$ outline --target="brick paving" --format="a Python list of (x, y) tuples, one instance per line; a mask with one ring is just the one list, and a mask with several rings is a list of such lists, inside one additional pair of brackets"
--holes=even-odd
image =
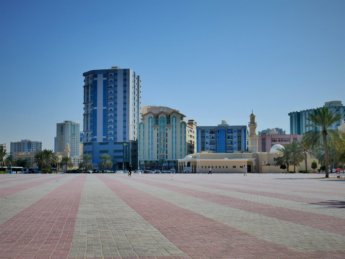
[(321, 175), (283, 174), (269, 174), (265, 175), (251, 174), (245, 176), (241, 174), (185, 175), (180, 174), (162, 175), (141, 175), (133, 174), (131, 178), (124, 174), (95, 174), (91, 175), (0, 175), (0, 258), (171, 258), (345, 258), (345, 181), (330, 179), (323, 179)]

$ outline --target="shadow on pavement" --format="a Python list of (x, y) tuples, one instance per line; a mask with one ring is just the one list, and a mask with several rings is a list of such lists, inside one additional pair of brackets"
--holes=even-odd
[(328, 201), (319, 202), (315, 203), (310, 203), (313, 205), (319, 205), (324, 206), (330, 208), (345, 208), (345, 201), (334, 200), (330, 200)]
[(276, 178), (274, 179), (285, 180), (312, 180), (319, 179), (317, 180), (325, 179), (325, 177), (302, 177), (304, 178), (300, 177), (296, 177), (290, 178), (291, 177), (287, 178)]

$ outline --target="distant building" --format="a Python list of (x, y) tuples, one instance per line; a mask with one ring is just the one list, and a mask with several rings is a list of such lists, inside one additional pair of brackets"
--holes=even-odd
[(108, 154), (113, 160), (113, 169), (121, 169), (124, 165), (126, 169), (130, 163), (134, 169), (137, 167), (138, 158), (137, 153), (137, 141), (138, 135), (141, 92), (141, 83), (140, 78), (132, 69), (122, 69), (117, 67), (113, 67), (109, 69), (93, 70), (84, 73), (84, 112), (83, 135), (84, 140), (83, 147), (84, 154), (91, 155), (94, 167), (98, 167), (101, 154)]
[(278, 134), (283, 135), (287, 133), (282, 129), (280, 128), (273, 128), (271, 129), (266, 129), (259, 132), (259, 135), (269, 135)]
[(186, 130), (187, 151), (187, 154), (192, 154), (197, 152), (197, 123), (193, 120), (188, 120)]
[(55, 146), (54, 151), (60, 153), (65, 153), (66, 149), (67, 145), (69, 149), (69, 154), (64, 154), (64, 155), (72, 158), (76, 158), (80, 156), (80, 128), (79, 123), (74, 122), (70, 121), (65, 121), (61, 123), (57, 123), (56, 132), (55, 142)]
[(260, 152), (269, 152), (273, 146), (277, 145), (278, 144), (285, 146), (285, 145), (290, 144), (294, 141), (298, 141), (302, 139), (302, 135), (294, 134), (285, 134), (285, 131), (275, 128), (277, 129), (268, 129), (260, 132), (259, 137), (259, 142), (258, 140), (259, 145), (258, 150)]
[(186, 132), (186, 122), (183, 120), (185, 116), (177, 110), (161, 106), (145, 106), (142, 110), (142, 122), (140, 123), (139, 138), (139, 159), (141, 168), (165, 168), (169, 169), (176, 166), (178, 159), (185, 157), (187, 153)]
[(221, 124), (217, 126), (197, 126), (197, 151), (201, 152), (208, 151), (206, 152), (224, 153), (243, 152), (247, 151), (247, 128), (245, 125), (237, 126), (230, 126), (223, 120)]
[(18, 159), (24, 159), (28, 160), (30, 166), (34, 165), (34, 158), (37, 152), (43, 151), (42, 150), (42, 142), (37, 141), (25, 140), (20, 140), (22, 141), (15, 142), (11, 142), (10, 145), (10, 153), (14, 161)]
[[(307, 132), (311, 130), (313, 130), (317, 127), (309, 120), (310, 113), (311, 115), (317, 108), (315, 109), (310, 109), (297, 112), (291, 112), (288, 114), (290, 118), (290, 133), (293, 134), (297, 134), (302, 135)], [(342, 103), (341, 101), (332, 101), (328, 102), (325, 102), (324, 108), (325, 107), (326, 107), (332, 112), (335, 114), (339, 114), (341, 117), (341, 119), (333, 124), (330, 128), (335, 129), (337, 129), (345, 119), (345, 107)]]

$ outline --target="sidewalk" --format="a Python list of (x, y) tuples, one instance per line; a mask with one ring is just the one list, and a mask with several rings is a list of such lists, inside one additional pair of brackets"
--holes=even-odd
[(342, 180), (320, 178), (318, 174), (248, 174), (216, 175), (164, 174), (158, 175), (134, 174), (130, 177), (124, 174), (71, 175), (0, 175), (0, 258), (252, 258), (345, 258), (345, 186)]

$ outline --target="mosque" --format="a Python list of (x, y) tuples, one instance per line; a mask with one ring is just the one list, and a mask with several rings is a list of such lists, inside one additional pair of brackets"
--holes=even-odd
[[(285, 147), (277, 143), (272, 146), (269, 152), (258, 152), (258, 136), (256, 132), (257, 124), (255, 120), (255, 116), (252, 111), (250, 115), (250, 121), (248, 125), (249, 130), (248, 135), (248, 152), (236, 153), (216, 153), (204, 152), (187, 155), (185, 158), (178, 160), (178, 171), (185, 173), (210, 173), (208, 172), (217, 173), (279, 173), (286, 172), (286, 169), (281, 169), (280, 166), (275, 165), (274, 159), (282, 154), (280, 150)], [(298, 167), (297, 165), (296, 171), (305, 170), (305, 164), (303, 160)], [(309, 154), (307, 156), (308, 161), (316, 160), (315, 158), (311, 158)], [(308, 170), (311, 171), (311, 161), (308, 165)], [(290, 171), (294, 168), (291, 166)]]

